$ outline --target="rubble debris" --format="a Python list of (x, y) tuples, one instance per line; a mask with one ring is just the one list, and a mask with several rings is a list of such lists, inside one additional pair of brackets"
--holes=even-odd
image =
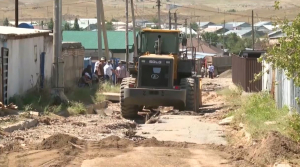
[(229, 125), (232, 121), (234, 117), (235, 116), (231, 116), (229, 117), (228, 117), (224, 119), (219, 122), (219, 125)]
[(72, 125), (83, 127), (86, 127), (88, 125), (86, 123), (82, 122), (73, 122)]
[(12, 103), (8, 104), (10, 105), (4, 105), (1, 101), (0, 103), (0, 116), (9, 115), (14, 115), (18, 114), (18, 106), (17, 106)]

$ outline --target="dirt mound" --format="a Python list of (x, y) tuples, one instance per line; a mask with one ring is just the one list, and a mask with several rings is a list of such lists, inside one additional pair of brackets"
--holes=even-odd
[(45, 139), (38, 147), (38, 149), (58, 149), (62, 148), (71, 144), (75, 144), (80, 145), (84, 144), (84, 141), (78, 139), (78, 138), (65, 134), (57, 134), (50, 136), (51, 137)]
[(232, 70), (230, 69), (224, 72), (219, 75), (219, 78), (231, 78), (232, 76)]
[(0, 147), (0, 155), (5, 152), (18, 152), (23, 150), (23, 148), (20, 144), (20, 143), (16, 141), (12, 141), (14, 142), (11, 142), (5, 145), (2, 145), (2, 147)]
[(227, 152), (231, 155), (231, 159), (239, 166), (263, 166), (272, 165), (277, 162), (283, 162), (288, 159), (289, 161), (294, 162), (299, 167), (300, 151), (300, 145), (288, 138), (282, 135), (278, 132), (269, 132), (263, 140), (258, 143), (247, 148), (240, 146), (237, 148), (230, 146), (219, 146), (211, 145), (212, 148)]
[(119, 136), (110, 136), (108, 137), (103, 139), (97, 143), (97, 147), (100, 148), (118, 148), (137, 147), (141, 146), (144, 147), (174, 147), (187, 148), (189, 143), (185, 143), (166, 141), (159, 141), (155, 138), (154, 137), (147, 139), (143, 139), (135, 141), (118, 137)]
[(125, 122), (123, 123), (115, 123), (107, 125), (105, 127), (112, 130), (117, 129), (128, 129), (133, 128), (133, 129), (137, 127), (137, 124), (135, 123), (129, 122)]
[(294, 158), (299, 159), (300, 157), (300, 145), (297, 143), (286, 137), (282, 135), (278, 132), (270, 132), (267, 136), (267, 137), (262, 140), (260, 144), (256, 145), (256, 147), (254, 147), (250, 153), (249, 157), (252, 159), (250, 159), (253, 163), (260, 164), (272, 164), (276, 162), (278, 160), (283, 160), (287, 158)]

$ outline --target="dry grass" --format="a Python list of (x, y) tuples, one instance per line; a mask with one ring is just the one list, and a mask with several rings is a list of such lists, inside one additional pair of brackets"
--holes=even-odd
[[(229, 21), (244, 21), (251, 22), (251, 11), (253, 8), (255, 15), (255, 22), (260, 21), (256, 16), (267, 18), (262, 20), (270, 20), (271, 17), (277, 16), (281, 18), (285, 16), (289, 19), (293, 19), (299, 12), (299, 8), (292, 5), (294, 1), (286, 0), (282, 0), (281, 2), (284, 8), (275, 12), (272, 6), (274, 2), (273, 0), (257, 0), (253, 1), (247, 0), (242, 1), (236, 0), (227, 1), (215, 0), (214, 1), (208, 0), (201, 1), (201, 2), (194, 0), (189, 1), (175, 0), (176, 4), (178, 4), (203, 10), (196, 10), (185, 8), (179, 8), (177, 12), (178, 14), (178, 20), (181, 24), (185, 18), (193, 16), (202, 16), (200, 17), (193, 17), (192, 21), (210, 21), (218, 23), (222, 23), (224, 20)], [(74, 19), (75, 17), (84, 18), (96, 18), (96, 6), (94, 1), (89, 0), (84, 2), (77, 0), (63, 0), (63, 19)], [(53, 16), (53, 2), (44, 0), (38, 1), (32, 1), (33, 4), (25, 4), (20, 3), (20, 19), (29, 21), (38, 19), (47, 20)], [(105, 8), (105, 13), (107, 21), (113, 18), (115, 18), (125, 22), (125, 3), (121, 0), (116, 1), (108, 0), (104, 0)], [(139, 19), (151, 19), (156, 16), (157, 10), (155, 1), (149, 1), (145, 0), (144, 2), (134, 2), (136, 6), (136, 17)], [(14, 20), (14, 1), (4, 0), (1, 6), (0, 16), (2, 16), (2, 21), (6, 16), (10, 20)], [(163, 3), (161, 14), (162, 21), (165, 22), (168, 20), (168, 12), (165, 7), (164, 1)], [(228, 14), (225, 17), (223, 12), (234, 9), (238, 12), (232, 12), (232, 14), (236, 14), (247, 15), (245, 16), (237, 16)], [(220, 13), (205, 12), (203, 9), (218, 12), (219, 11)], [(175, 8), (171, 11), (174, 12)], [(49, 6), (47, 10), (47, 6)]]

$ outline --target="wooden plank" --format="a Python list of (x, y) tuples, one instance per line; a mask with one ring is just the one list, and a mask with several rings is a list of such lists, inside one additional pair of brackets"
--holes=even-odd
[(113, 101), (120, 101), (120, 93), (116, 93), (104, 92), (105, 93), (101, 93), (105, 96), (106, 96), (106, 100)]

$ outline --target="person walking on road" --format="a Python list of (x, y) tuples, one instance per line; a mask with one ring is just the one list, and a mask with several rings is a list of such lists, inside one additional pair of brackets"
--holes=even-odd
[(215, 78), (214, 77), (214, 66), (211, 64), (210, 63), (209, 70), (209, 74), (211, 79)]
[(125, 79), (126, 75), (126, 69), (122, 63), (120, 61), (119, 64), (117, 65), (119, 65), (116, 69), (117, 83), (117, 84), (121, 84), (121, 83), (124, 77)]

